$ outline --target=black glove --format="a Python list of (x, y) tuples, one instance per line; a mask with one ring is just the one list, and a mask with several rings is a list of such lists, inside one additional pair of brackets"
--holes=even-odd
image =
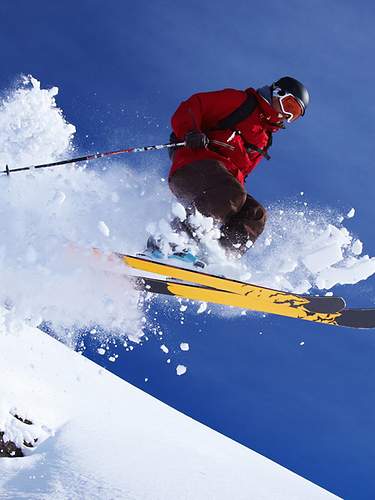
[(209, 140), (205, 133), (195, 130), (188, 132), (185, 137), (186, 147), (187, 147), (193, 150), (203, 149), (207, 148), (208, 144), (209, 144)]

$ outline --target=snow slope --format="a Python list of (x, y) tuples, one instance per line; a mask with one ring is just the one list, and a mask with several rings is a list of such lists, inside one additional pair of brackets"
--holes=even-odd
[[(38, 438), (37, 446), (33, 450), (25, 448), (27, 456), (23, 458), (0, 458), (0, 498), (12, 500), (21, 499), (122, 499), (152, 500), (201, 499), (304, 499), (337, 498), (324, 490), (252, 451), (196, 422), (114, 376), (40, 331), (12, 319), (8, 312), (2, 309), (0, 313), (0, 430), (19, 443)], [(11, 416), (17, 415), (34, 423), (28, 426)]]

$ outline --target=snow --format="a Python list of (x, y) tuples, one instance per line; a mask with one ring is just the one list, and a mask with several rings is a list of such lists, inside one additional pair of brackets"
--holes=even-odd
[[(71, 166), (20, 173), (0, 177), (2, 193), (0, 204), (2, 219), (0, 227), (0, 302), (11, 306), (14, 317), (36, 325), (42, 320), (48, 321), (61, 338), (74, 345), (76, 336), (71, 333), (83, 328), (100, 327), (99, 331), (110, 331), (121, 337), (141, 338), (147, 325), (142, 322), (144, 315), (138, 303), (139, 296), (121, 275), (104, 273), (88, 262), (88, 255), (79, 256), (77, 250), (71, 247), (72, 242), (82, 249), (96, 247), (106, 250), (119, 250), (134, 253), (143, 247), (146, 237), (143, 220), (147, 220), (146, 213), (161, 214), (166, 211), (161, 193), (165, 193), (166, 187), (159, 188), (156, 173), (151, 172), (146, 181), (141, 173), (134, 174), (125, 165), (106, 174), (95, 170), (96, 162), (91, 162), (89, 168)], [(36, 80), (30, 77), (0, 102), (0, 163), (11, 167), (20, 167), (77, 156), (73, 146), (75, 127), (67, 122), (61, 110), (56, 106), (57, 87), (45, 91)], [(144, 196), (144, 205), (138, 204), (141, 190), (151, 193)], [(135, 219), (134, 205), (140, 206)]]
[[(324, 490), (254, 452), (215, 432), (140, 391), (35, 328), (16, 321), (9, 312), (0, 309), (0, 364), (2, 371), (0, 382), (0, 428), (21, 445), (23, 441), (35, 443), (34, 448), (23, 447), (25, 458), (0, 458), (0, 498), (54, 499), (62, 498), (119, 499), (141, 498), (145, 500), (182, 498), (196, 500), (210, 498), (220, 499), (235, 498), (239, 500), (251, 498), (304, 499), (337, 498)], [(24, 421), (17, 420), (14, 415), (22, 417)]]
[[(24, 166), (35, 163), (45, 163), (55, 160), (61, 153), (72, 149), (72, 141), (75, 131), (75, 127), (64, 120), (61, 110), (56, 106), (55, 98), (58, 93), (58, 88), (42, 89), (40, 83), (34, 77), (25, 77), (17, 90), (3, 99), (0, 105), (0, 165), (9, 164), (10, 168), (17, 166)], [(27, 196), (22, 199), (28, 204), (29, 200)], [(35, 192), (36, 197), (41, 193)]]
[(181, 342), (180, 345), (180, 349), (183, 351), (189, 351), (190, 348), (189, 343), (185, 342)]
[(107, 237), (111, 236), (110, 235), (110, 230), (107, 225), (106, 225), (104, 221), (99, 221), (98, 226), (98, 228), (103, 235)]
[(363, 250), (363, 243), (359, 240), (357, 239), (353, 241), (351, 249), (352, 253), (357, 256), (361, 255), (361, 254)]
[(163, 345), (160, 346), (160, 348), (163, 352), (167, 354), (168, 352), (169, 354), (169, 350), (168, 347), (163, 344)]
[[(241, 263), (244, 269), (251, 272), (251, 281), (266, 286), (302, 293), (307, 293), (314, 287), (324, 291), (333, 287), (338, 284), (355, 284), (372, 276), (375, 272), (375, 258), (362, 254), (364, 244), (358, 239), (354, 238), (342, 224), (341, 216), (331, 211), (326, 211), (311, 209), (306, 209), (301, 217), (298, 205), (278, 210), (274, 207), (270, 211), (268, 226), (254, 247), (250, 250)], [(241, 273), (237, 273), (237, 277), (241, 279)]]
[(355, 214), (355, 208), (351, 208), (349, 212), (348, 212), (346, 216), (348, 217), (346, 218), (353, 218)]
[(375, 258), (370, 258), (367, 256), (360, 257), (362, 258), (349, 260), (345, 264), (345, 266), (335, 267), (331, 267), (319, 273), (316, 279), (317, 286), (321, 289), (325, 288), (328, 289), (334, 286), (338, 283), (349, 284), (355, 284), (362, 280), (366, 279), (374, 273), (375, 265)]
[(199, 305), (199, 306), (196, 312), (198, 313), (196, 314), (201, 314), (206, 311), (208, 306), (207, 307), (207, 303), (203, 302)]
[(178, 376), (184, 375), (187, 371), (187, 367), (184, 365), (179, 364), (176, 368), (176, 372)]
[[(250, 249), (240, 261), (236, 258), (228, 258), (218, 243), (220, 234), (212, 218), (203, 217), (200, 213), (189, 215), (174, 202), (172, 210), (173, 216), (178, 216), (183, 220), (187, 219), (195, 234), (199, 238), (205, 254), (203, 258), (207, 263), (207, 272), (252, 282), (269, 287), (293, 291), (299, 293), (307, 293), (314, 287), (323, 290), (339, 284), (353, 284), (368, 278), (375, 273), (375, 259), (362, 254), (363, 244), (360, 239), (355, 239), (342, 224), (344, 218), (330, 210), (322, 211), (306, 208), (308, 203), (304, 202), (302, 211), (299, 206), (280, 209), (270, 207), (268, 225), (254, 247)], [(168, 242), (174, 242), (180, 251), (189, 246), (193, 254), (199, 255), (199, 249), (195, 243), (188, 240), (186, 235), (175, 235), (167, 222), (171, 217), (149, 224), (149, 231), (160, 242), (163, 253), (171, 254)], [(198, 313), (205, 311), (199, 308)]]
[(337, 241), (332, 244), (324, 248), (321, 248), (315, 252), (311, 253), (303, 258), (303, 263), (311, 273), (317, 273), (326, 268), (330, 267), (335, 264), (341, 261), (343, 257), (341, 246)]
[(185, 208), (179, 203), (173, 203), (172, 206), (172, 214), (176, 217), (177, 217), (182, 221), (184, 221), (185, 220), (187, 215), (186, 212)]

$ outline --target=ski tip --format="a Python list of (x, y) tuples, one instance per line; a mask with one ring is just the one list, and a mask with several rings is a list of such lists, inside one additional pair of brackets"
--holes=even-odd
[(336, 319), (335, 322), (338, 326), (360, 329), (375, 329), (375, 308), (361, 309), (355, 309), (347, 308), (349, 309), (344, 309)]
[(326, 313), (328, 314), (340, 312), (346, 307), (346, 301), (341, 297), (336, 297), (324, 296), (326, 297), (319, 296), (315, 297), (306, 295), (304, 298), (308, 299), (310, 303), (306, 306), (311, 312), (320, 313)]

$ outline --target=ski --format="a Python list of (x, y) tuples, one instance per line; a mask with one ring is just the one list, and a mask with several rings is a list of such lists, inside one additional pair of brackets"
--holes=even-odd
[[(317, 307), (315, 311), (299, 304), (274, 302), (273, 307), (264, 305), (260, 307), (258, 302), (254, 302), (254, 297), (241, 295), (213, 288), (181, 282), (145, 277), (129, 277), (134, 281), (136, 289), (156, 294), (162, 294), (187, 299), (241, 308), (259, 312), (275, 314), (288, 317), (316, 322), (333, 326), (354, 328), (359, 329), (368, 329), (375, 328), (375, 309), (357, 309), (345, 308), (335, 312), (326, 312), (328, 308), (324, 308), (324, 301), (320, 302), (322, 306), (320, 312)], [(333, 297), (314, 297), (314, 299), (324, 299)], [(319, 305), (319, 301), (316, 301), (315, 306)]]
[(346, 305), (344, 299), (340, 297), (322, 296), (317, 297), (299, 294), (295, 294), (240, 281), (227, 278), (199, 271), (179, 267), (168, 263), (160, 262), (141, 257), (117, 253), (115, 255), (123, 261), (128, 267), (145, 272), (155, 274), (161, 275), (167, 278), (172, 278), (186, 283), (193, 283), (209, 289), (219, 290), (246, 297), (251, 297), (254, 302), (276, 304), (280, 306), (291, 307), (306, 307), (312, 312), (316, 312), (333, 313), (342, 310)]
[(146, 258), (124, 254), (116, 253), (115, 255), (123, 261), (128, 267), (150, 273), (160, 275), (182, 281), (201, 285), (208, 288), (221, 290), (241, 295), (247, 295), (254, 294), (258, 296), (262, 295), (273, 298), (278, 301), (282, 296), (284, 300), (308, 301), (312, 304), (319, 303), (325, 303), (328, 309), (326, 312), (335, 312), (344, 308), (346, 304), (343, 298), (330, 296), (319, 296), (317, 297), (299, 294), (295, 294), (265, 287), (224, 277), (211, 274), (201, 271), (179, 267), (175, 265)]

